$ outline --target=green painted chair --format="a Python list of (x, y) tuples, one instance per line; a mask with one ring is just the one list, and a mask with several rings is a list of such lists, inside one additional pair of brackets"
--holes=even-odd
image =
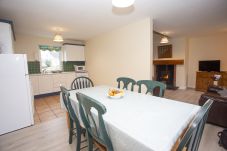
[(72, 90), (86, 88), (95, 86), (94, 85), (92, 81), (92, 80), (87, 77), (78, 77), (74, 79), (71, 85), (71, 88)]
[(138, 92), (141, 93), (142, 85), (145, 85), (147, 89), (146, 94), (149, 93), (153, 94), (154, 96), (163, 97), (164, 95), (164, 93), (166, 89), (166, 85), (164, 83), (156, 81), (148, 80), (139, 80), (141, 81), (137, 81), (138, 88), (139, 86)]
[[(64, 104), (68, 112), (69, 117), (68, 117), (70, 122), (69, 125), (70, 123), (69, 134), (69, 144), (72, 144), (72, 138), (74, 134), (77, 138), (77, 142), (76, 151), (81, 151), (79, 150), (84, 148), (88, 146), (85, 146), (81, 148), (80, 147), (82, 142), (83, 143), (87, 141), (85, 140), (81, 141), (81, 137), (83, 133), (84, 137), (86, 132), (85, 128), (81, 127), (80, 123), (76, 114), (72, 106), (69, 98), (70, 94), (66, 88), (62, 86), (59, 88), (61, 88), (62, 96)], [(74, 122), (76, 127), (75, 129), (74, 127)], [(74, 132), (75, 130), (76, 132), (76, 133)]]
[[(79, 107), (80, 117), (81, 117), (85, 127), (87, 131), (88, 144), (89, 148), (88, 150), (91, 151), (93, 150), (93, 142), (97, 143), (105, 148), (105, 150), (109, 151), (113, 151), (112, 143), (107, 133), (105, 125), (103, 119), (103, 114), (107, 113), (106, 112), (106, 109), (104, 105), (97, 101), (83, 94), (78, 92), (77, 94), (76, 92), (77, 99), (79, 102)], [(92, 112), (91, 114), (91, 109), (97, 111), (97, 116), (93, 116)]]
[(198, 151), (199, 146), (200, 142), (203, 132), (204, 128), (208, 115), (208, 114), (213, 102), (213, 100), (209, 99), (201, 108), (197, 114), (195, 116), (193, 120), (190, 124), (190, 126), (185, 133), (178, 146), (177, 151)]
[[(134, 90), (134, 86), (136, 83), (137, 82), (133, 79), (126, 77), (119, 77), (118, 79), (117, 77), (118, 87), (119, 88), (120, 88), (128, 90), (128, 87), (131, 83), (131, 89), (129, 90), (133, 91)], [(121, 82), (123, 82), (123, 87), (121, 87)]]

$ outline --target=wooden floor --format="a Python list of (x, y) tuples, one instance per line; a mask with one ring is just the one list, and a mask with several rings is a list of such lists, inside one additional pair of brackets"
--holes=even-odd
[[(0, 151), (75, 151), (75, 138), (72, 145), (68, 145), (68, 133), (66, 120), (62, 112), (60, 117), (56, 114), (55, 118), (47, 118), (42, 121), (42, 117), (38, 123), (33, 126), (26, 128), (4, 135), (0, 136)], [(218, 141), (217, 132), (222, 130), (223, 128), (214, 125), (206, 124), (200, 146), (199, 151), (224, 151), (226, 150), (218, 146)], [(177, 100), (194, 104), (197, 104), (201, 93), (193, 90), (179, 90), (173, 91), (167, 90), (165, 96), (167, 98)], [(40, 100), (35, 100), (38, 101), (45, 102), (47, 105), (52, 104), (47, 100), (58, 100), (55, 102), (59, 103), (59, 96), (53, 96), (55, 97), (43, 98)], [(38, 116), (45, 112), (38, 112), (36, 105), (36, 109)], [(52, 109), (50, 105), (51, 112), (55, 113), (53, 107)], [(45, 110), (47, 109), (42, 109)]]
[(165, 98), (176, 100), (189, 103), (198, 105), (198, 101), (200, 97), (203, 92), (193, 90), (193, 89), (182, 90), (178, 89), (180, 90), (166, 90), (165, 93)]

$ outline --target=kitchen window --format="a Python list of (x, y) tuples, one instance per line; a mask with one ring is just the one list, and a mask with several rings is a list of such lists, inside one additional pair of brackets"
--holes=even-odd
[(58, 71), (62, 69), (61, 66), (61, 47), (55, 46), (40, 45), (39, 47), (40, 51), (40, 56), (41, 62), (40, 60), (41, 66), (42, 73), (43, 72), (47, 72)]

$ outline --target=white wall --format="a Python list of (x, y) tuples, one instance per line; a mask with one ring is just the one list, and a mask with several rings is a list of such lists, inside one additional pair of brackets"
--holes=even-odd
[(227, 71), (227, 34), (222, 34), (218, 35), (214, 35), (198, 37), (193, 37), (189, 39), (189, 55), (188, 74), (188, 87), (190, 87), (195, 88), (196, 78), (196, 71), (198, 71), (198, 64), (199, 60), (221, 60), (221, 70), (223, 71)]
[[(172, 44), (172, 59), (183, 59), (184, 61), (184, 65), (176, 65), (176, 86), (177, 86), (181, 89), (185, 89), (187, 84), (186, 85), (187, 79), (187, 52), (188, 42), (187, 38), (183, 37), (179, 37), (181, 38), (173, 38), (169, 39), (169, 43), (167, 44)], [(154, 35), (154, 59), (158, 59), (158, 46), (162, 45), (164, 44), (160, 44), (161, 37), (158, 35)]]
[(0, 22), (0, 53), (13, 53), (13, 38), (12, 34), (11, 25), (8, 23), (6, 23)]
[(187, 38), (183, 38), (185, 37), (181, 38), (174, 38), (171, 40), (173, 47), (173, 58), (179, 59), (183, 59), (184, 60), (184, 64), (182, 65), (176, 65), (176, 86), (179, 86), (180, 89), (186, 89), (187, 85), (185, 84), (187, 84), (186, 80), (187, 82), (187, 73), (186, 68), (188, 63), (187, 62), (187, 58), (186, 60), (187, 54), (187, 48), (188, 44), (186, 43), (188, 43)]
[(27, 57), (29, 61), (33, 61), (38, 60), (39, 62), (39, 45), (43, 45), (58, 46), (62, 44), (54, 42), (53, 43), (53, 39), (49, 38), (38, 37), (36, 36), (26, 35), (20, 34), (16, 34), (16, 42), (15, 40), (14, 45), (15, 53), (20, 53), (27, 54)]
[(86, 61), (86, 68), (89, 72), (89, 75), (96, 85), (103, 84), (109, 85), (116, 86), (116, 78), (122, 76), (130, 77), (136, 80), (143, 79), (150, 79), (153, 73), (153, 67), (151, 62), (153, 57), (153, 43), (152, 45), (153, 37), (153, 24), (150, 18), (145, 19), (125, 26), (110, 32), (101, 35), (91, 39), (86, 43), (85, 51)]

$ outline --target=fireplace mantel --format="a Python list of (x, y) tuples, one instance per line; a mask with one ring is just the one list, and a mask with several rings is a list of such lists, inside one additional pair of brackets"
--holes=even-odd
[(173, 59), (169, 58), (171, 59), (157, 59), (153, 60), (153, 64), (156, 65), (183, 65), (184, 64), (184, 60), (182, 59)]

